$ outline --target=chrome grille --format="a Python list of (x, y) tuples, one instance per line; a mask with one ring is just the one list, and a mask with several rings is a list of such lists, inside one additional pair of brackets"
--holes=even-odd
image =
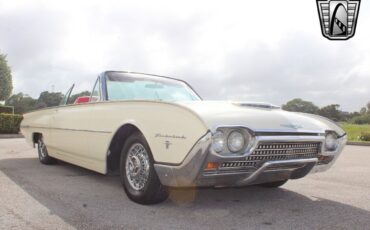
[(253, 153), (246, 158), (246, 161), (242, 161), (224, 162), (221, 164), (220, 169), (246, 168), (257, 168), (264, 163), (268, 161), (289, 160), (294, 159), (298, 159), (317, 158), (321, 148), (321, 144), (317, 142), (307, 142), (303, 143), (289, 142), (279, 142), (275, 143), (269, 142), (261, 142), (254, 151)]

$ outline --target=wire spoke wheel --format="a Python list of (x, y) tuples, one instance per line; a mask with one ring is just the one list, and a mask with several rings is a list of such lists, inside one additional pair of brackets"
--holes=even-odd
[(38, 148), (41, 158), (45, 158), (47, 156), (46, 147), (42, 139), (41, 138), (38, 142)]
[(161, 202), (167, 199), (168, 195), (167, 187), (163, 186), (160, 181), (154, 167), (154, 159), (150, 148), (143, 135), (139, 132), (133, 132), (126, 140), (121, 152), (120, 161), (120, 175), (122, 184), (126, 193), (130, 199), (140, 204), (153, 204)]
[(37, 142), (37, 146), (38, 154), (40, 162), (44, 164), (49, 165), (57, 163), (57, 160), (55, 158), (51, 157), (50, 157), (48, 152), (47, 147), (44, 142), (43, 139), (42, 135), (38, 140)]
[(134, 190), (139, 191), (143, 190), (148, 180), (150, 171), (150, 163), (148, 154), (145, 148), (142, 144), (138, 143), (134, 143), (130, 148), (127, 155), (125, 167), (126, 171), (126, 176), (128, 181), (130, 185)]

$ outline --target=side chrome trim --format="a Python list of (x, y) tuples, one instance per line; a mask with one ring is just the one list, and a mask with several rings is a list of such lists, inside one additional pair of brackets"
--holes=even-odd
[(90, 130), (76, 129), (60, 128), (44, 127), (43, 127), (24, 125), (25, 126), (20, 126), (20, 128), (28, 128), (41, 129), (58, 130), (68, 131), (83, 132), (101, 133), (105, 133), (109, 134), (113, 132), (109, 131), (95, 130)]

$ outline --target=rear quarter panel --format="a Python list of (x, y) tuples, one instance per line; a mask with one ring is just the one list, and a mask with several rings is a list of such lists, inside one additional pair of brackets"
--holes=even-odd
[(25, 137), (26, 141), (31, 145), (33, 144), (33, 133), (43, 133), (43, 138), (46, 145), (50, 144), (50, 120), (52, 115), (54, 111), (54, 107), (49, 109), (45, 109), (28, 113), (24, 114), (24, 118), (21, 124), (21, 132)]

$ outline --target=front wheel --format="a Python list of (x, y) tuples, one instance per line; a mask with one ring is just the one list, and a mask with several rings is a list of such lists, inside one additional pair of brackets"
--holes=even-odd
[(38, 151), (39, 160), (42, 164), (51, 165), (57, 163), (57, 161), (56, 159), (49, 156), (48, 153), (47, 148), (43, 141), (43, 137), (41, 136), (38, 141), (37, 143), (37, 147)]
[(121, 152), (120, 171), (121, 181), (128, 197), (135, 202), (142, 204), (152, 204), (159, 203), (167, 199), (168, 195), (168, 191), (166, 187), (161, 184), (153, 165), (154, 161), (149, 147), (145, 139), (141, 133), (137, 132), (128, 138)]

